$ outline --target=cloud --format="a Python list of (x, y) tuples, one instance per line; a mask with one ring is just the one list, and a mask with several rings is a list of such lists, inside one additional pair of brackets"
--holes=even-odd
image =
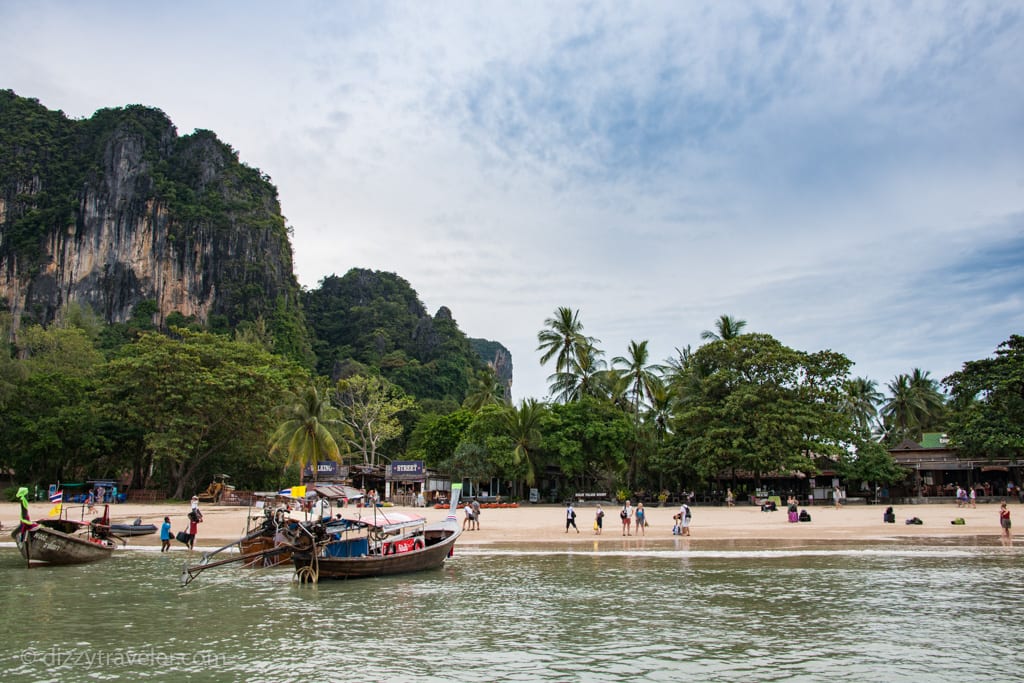
[(516, 396), (543, 396), (550, 369), (538, 366), (535, 335), (557, 306), (579, 307), (587, 332), (602, 339), (608, 357), (623, 354), (630, 339), (649, 339), (652, 358), (666, 358), (727, 312), (799, 349), (833, 348), (856, 361), (855, 371), (882, 382), (918, 366), (940, 376), (990, 352), (1024, 323), (1020, 276), (1024, 125), (1024, 3), (1014, 2), (766, 3), (548, 3), (484, 4), (350, 3), (145, 5), (59, 2), (0, 6), (6, 86), (79, 117), (102, 107), (139, 102), (163, 108), (183, 132), (209, 127), (276, 182), (294, 238), (296, 268), (304, 286), (356, 266), (395, 271), (414, 285), (430, 311), (446, 304), (469, 335), (501, 340), (514, 352)]

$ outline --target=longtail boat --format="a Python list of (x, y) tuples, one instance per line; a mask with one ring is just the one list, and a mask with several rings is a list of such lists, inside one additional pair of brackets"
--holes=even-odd
[(45, 519), (26, 530), (17, 529), (11, 534), (29, 567), (41, 564), (54, 565), (68, 565), (89, 563), (109, 558), (115, 546), (112, 538), (117, 538), (110, 531), (108, 507), (104, 506), (104, 515), (90, 522), (67, 519), (65, 509), (60, 519)]
[(377, 508), (361, 508), (320, 524), (304, 526), (292, 552), (296, 579), (304, 583), (315, 583), (322, 579), (349, 579), (393, 575), (439, 568), (450, 555), (461, 532), (456, 513), (461, 484), (453, 484), (451, 504), (446, 519), (430, 525), (420, 516)]

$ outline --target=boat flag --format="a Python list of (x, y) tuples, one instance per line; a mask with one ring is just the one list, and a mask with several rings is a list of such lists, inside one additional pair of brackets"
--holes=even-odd
[(62, 502), (57, 502), (47, 515), (50, 516), (60, 516), (62, 509)]
[(294, 486), (289, 488), (283, 489), (278, 492), (278, 495), (291, 497), (294, 498), (303, 498), (306, 494), (306, 486), (302, 485), (303, 486)]
[(49, 495), (49, 501), (52, 503), (57, 503), (62, 501), (63, 495), (63, 490), (58, 490), (53, 493)]

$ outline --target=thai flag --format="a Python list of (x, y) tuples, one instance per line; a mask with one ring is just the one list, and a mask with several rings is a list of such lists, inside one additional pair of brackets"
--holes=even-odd
[(52, 503), (57, 503), (62, 501), (63, 497), (63, 491), (59, 490), (49, 495), (49, 501)]

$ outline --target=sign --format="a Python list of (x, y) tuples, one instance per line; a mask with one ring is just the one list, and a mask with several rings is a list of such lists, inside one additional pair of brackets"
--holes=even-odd
[(536, 488), (531, 488), (529, 494), (529, 500), (531, 503), (535, 503), (539, 502), (539, 490)]
[[(317, 479), (330, 479), (339, 477), (339, 463), (332, 461), (319, 461), (317, 467)], [(312, 479), (312, 468), (308, 466), (303, 469), (303, 479)]]
[(386, 481), (422, 481), (425, 477), (425, 471), (424, 462), (420, 460), (412, 461), (396, 461), (391, 462), (386, 468)]

